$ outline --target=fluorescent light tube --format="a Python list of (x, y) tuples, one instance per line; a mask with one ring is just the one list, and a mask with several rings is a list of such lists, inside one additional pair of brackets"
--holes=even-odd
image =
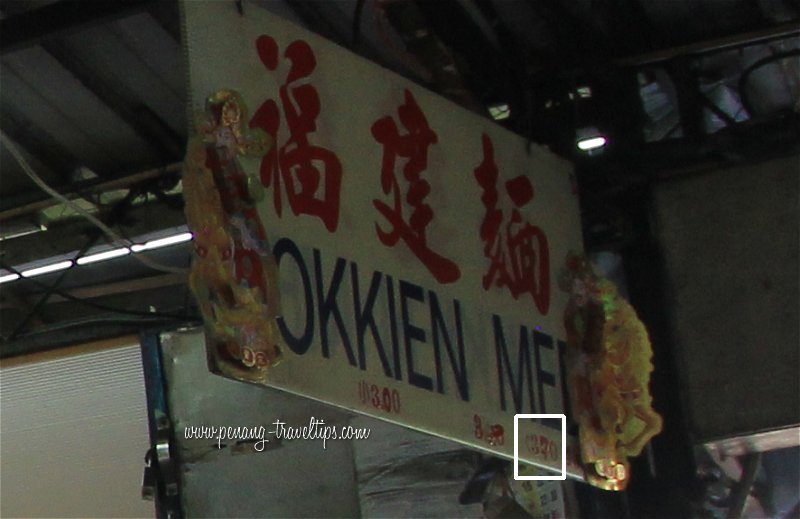
[(17, 280), (20, 276), (16, 273), (13, 273), (9, 274), (0, 276), (0, 284)]
[(187, 232), (152, 240), (151, 240), (143, 244), (137, 244), (130, 247), (133, 252), (137, 252), (155, 249), (191, 240), (193, 236), (191, 232)]
[(126, 255), (132, 252), (127, 247), (119, 248), (101, 252), (87, 256), (82, 257), (77, 259), (77, 264), (80, 265), (89, 264), (101, 261)]
[(44, 266), (26, 270), (21, 272), (21, 276), (27, 278), (45, 274), (70, 268), (74, 263), (70, 260), (63, 261)]

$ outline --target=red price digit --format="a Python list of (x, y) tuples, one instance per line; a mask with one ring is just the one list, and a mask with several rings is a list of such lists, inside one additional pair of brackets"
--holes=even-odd
[(381, 404), (379, 391), (378, 387), (374, 384), (370, 385), (371, 402), (374, 407), (379, 409)]
[(401, 401), (400, 394), (397, 389), (392, 389), (374, 384), (371, 384), (364, 380), (358, 383), (359, 398), (362, 404), (369, 404), (376, 408), (388, 413), (392, 413), (399, 414), (401, 409)]
[(392, 397), (391, 392), (388, 388), (384, 387), (382, 393), (382, 404), (381, 408), (386, 412), (391, 412), (392, 408)]

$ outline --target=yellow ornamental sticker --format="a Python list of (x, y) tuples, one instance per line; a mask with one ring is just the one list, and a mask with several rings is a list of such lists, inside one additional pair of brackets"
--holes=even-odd
[(564, 322), (567, 333), (566, 370), (571, 412), (578, 425), (581, 459), (591, 484), (609, 490), (623, 490), (630, 478), (629, 457), (638, 455), (650, 439), (662, 430), (662, 419), (652, 408), (649, 381), (652, 370), (652, 347), (646, 329), (629, 303), (621, 297), (613, 283), (596, 275), (584, 257), (570, 254), (560, 280), (562, 289), (570, 293), (570, 301), (564, 313)]

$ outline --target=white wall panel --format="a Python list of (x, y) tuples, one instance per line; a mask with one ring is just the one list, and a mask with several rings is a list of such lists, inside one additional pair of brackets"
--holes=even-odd
[(109, 346), (68, 351), (65, 356), (41, 355), (5, 363), (0, 370), (0, 517), (153, 517), (153, 503), (141, 500), (140, 489), (144, 456), (149, 445), (145, 392), (139, 347), (135, 339)]

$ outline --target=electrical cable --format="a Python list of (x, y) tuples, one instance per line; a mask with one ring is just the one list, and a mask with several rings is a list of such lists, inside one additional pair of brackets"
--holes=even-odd
[(24, 280), (33, 284), (44, 290), (49, 291), (62, 297), (70, 301), (92, 307), (96, 309), (112, 312), (142, 317), (154, 317), (165, 318), (184, 321), (200, 322), (202, 319), (198, 316), (182, 314), (171, 314), (159, 312), (146, 312), (133, 310), (123, 309), (93, 302), (86, 299), (73, 296), (67, 292), (47, 285), (32, 278), (22, 277), (20, 272), (16, 269), (7, 265), (3, 262), (0, 262), (0, 267), (20, 276), (20, 280)]
[[(51, 187), (39, 177), (13, 142), (4, 132), (0, 129), (0, 140), (17, 162), (24, 172), (39, 188), (56, 200), (66, 205), (100, 229), (113, 243), (129, 247), (134, 244), (120, 236), (108, 226), (86, 210)], [(136, 254), (132, 256), (148, 267), (165, 272), (183, 274), (187, 273), (187, 269), (163, 265), (140, 254)]]
[(750, 494), (758, 474), (761, 463), (762, 455), (761, 451), (745, 455), (739, 458), (739, 461), (742, 465), (742, 474), (740, 480), (736, 483), (731, 491), (727, 517), (730, 519), (738, 519), (742, 518), (744, 509), (747, 499)]
[[(59, 287), (73, 269), (64, 269), (57, 279), (49, 286), (47, 291), (42, 295), (16, 327), (9, 337), (9, 340), (14, 340), (45, 304), (55, 289)], [(110, 223), (117, 221), (138, 195), (137, 189), (130, 189), (123, 199), (114, 204), (114, 206), (107, 220)], [(85, 244), (79, 249), (71, 260), (75, 262), (87, 252), (99, 239), (102, 235), (98, 230), (94, 229)]]
[(387, 9), (392, 0), (377, 0), (376, 8), (372, 10), (373, 16), (373, 25), (380, 40), (381, 46), (384, 51), (390, 54), (390, 58), (398, 61), (420, 80), (428, 84), (433, 81), (433, 72), (415, 56), (409, 52), (406, 48), (401, 47), (390, 35), (390, 28), (402, 41), (402, 36), (391, 24), (388, 18)]
[[(112, 324), (146, 324), (161, 323), (165, 321), (173, 321), (169, 318), (156, 316), (151, 318), (139, 317), (117, 317), (110, 315), (101, 316), (63, 322), (37, 327), (35, 332), (22, 335), (15, 339), (20, 340), (43, 334), (50, 333), (66, 329), (90, 325), (94, 326)], [(10, 337), (6, 342), (13, 341)]]
[(793, 49), (788, 51), (776, 53), (761, 59), (757, 61), (748, 67), (741, 73), (738, 85), (738, 89), (740, 98), (744, 107), (751, 116), (758, 114), (750, 100), (747, 90), (747, 85), (751, 74), (756, 70), (764, 66), (774, 62), (793, 57), (800, 56), (800, 49)]
[[(20, 322), (19, 322), (10, 335), (8, 340), (13, 340), (17, 338), (21, 331), (23, 331), (28, 324), (40, 310), (58, 287), (61, 284), (72, 269), (62, 270), (59, 276), (52, 284), (48, 286), (45, 292), (30, 309)], [(95, 244), (101, 234), (95, 232), (87, 241), (75, 255), (72, 259), (73, 262)]]
[(355, 48), (359, 43), (361, 32), (361, 22), (362, 16), (365, 0), (357, 0), (354, 12), (353, 22), (352, 29), (352, 44)]
[(700, 104), (704, 106), (725, 123), (725, 127), (734, 127), (737, 123), (735, 117), (739, 112), (732, 117), (731, 115), (726, 112), (718, 105), (706, 95), (700, 92), (699, 95)]

